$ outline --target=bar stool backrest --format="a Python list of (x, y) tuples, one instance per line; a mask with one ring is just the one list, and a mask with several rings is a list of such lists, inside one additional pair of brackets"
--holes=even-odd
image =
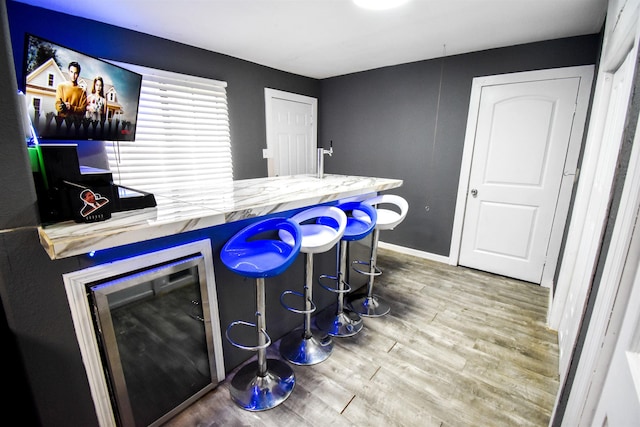
[(364, 238), (372, 232), (377, 222), (377, 210), (372, 206), (366, 203), (355, 201), (357, 202), (346, 202), (337, 206), (347, 214), (347, 227), (343, 236), (343, 240), (355, 241)]
[[(302, 235), (301, 252), (306, 253), (321, 253), (330, 250), (342, 237), (346, 228), (347, 220), (345, 213), (336, 207), (332, 206), (318, 206), (304, 210), (290, 218), (297, 223), (301, 229)], [(284, 233), (280, 233), (280, 237), (286, 242), (290, 238)], [(326, 218), (330, 218), (334, 226), (326, 225)]]
[[(402, 197), (395, 195), (386, 194), (384, 195), (380, 195), (367, 200), (364, 202), (377, 208), (377, 219), (376, 228), (382, 230), (391, 230), (393, 229), (404, 220), (408, 212), (408, 202)], [(394, 208), (392, 209), (386, 208), (391, 204)]]
[[(232, 271), (243, 276), (255, 278), (276, 276), (285, 271), (293, 262), (300, 251), (302, 240), (302, 233), (297, 223), (288, 218), (276, 217), (254, 223), (239, 231), (226, 242), (220, 253), (221, 261)], [(288, 235), (286, 240), (280, 237), (280, 233)]]

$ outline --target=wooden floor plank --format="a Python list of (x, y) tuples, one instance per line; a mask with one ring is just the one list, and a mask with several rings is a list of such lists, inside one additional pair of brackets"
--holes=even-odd
[[(363, 319), (364, 329), (354, 337), (334, 339), (334, 351), (327, 360), (314, 366), (292, 366), (296, 376), (296, 385), (292, 394), (282, 405), (268, 411), (251, 412), (240, 409), (230, 400), (228, 387), (233, 371), (219, 386), (169, 421), (168, 426), (349, 426), (497, 426), (548, 426), (558, 387), (558, 350), (556, 333), (546, 327), (548, 290), (539, 286), (479, 271), (436, 262), (381, 249), (377, 261), (384, 273), (374, 281), (375, 292), (390, 303), (392, 310), (387, 316)], [(268, 351), (277, 356), (277, 341)]]

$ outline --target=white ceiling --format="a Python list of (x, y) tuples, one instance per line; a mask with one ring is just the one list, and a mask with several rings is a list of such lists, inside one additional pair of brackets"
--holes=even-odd
[(277, 69), (314, 78), (325, 78), (392, 65), (493, 48), (600, 32), (604, 21), (607, 0), (413, 0), (397, 9), (384, 11), (361, 10), (348, 0), (22, 0), (17, 1), (115, 25), (232, 56)]

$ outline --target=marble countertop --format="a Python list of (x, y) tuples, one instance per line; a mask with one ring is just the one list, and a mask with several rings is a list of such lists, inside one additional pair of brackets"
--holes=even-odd
[(59, 259), (123, 245), (210, 227), (239, 220), (271, 214), (400, 187), (403, 182), (397, 179), (326, 174), (321, 180), (314, 175), (301, 175), (231, 181), (205, 186), (193, 186), (191, 191), (180, 190), (173, 193), (154, 194), (157, 203), (157, 207), (113, 213), (111, 219), (94, 223), (78, 223), (68, 221), (37, 228), (41, 243), (51, 259)]

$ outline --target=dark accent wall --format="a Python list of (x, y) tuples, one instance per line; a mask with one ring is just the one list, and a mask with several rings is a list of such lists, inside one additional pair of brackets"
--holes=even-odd
[[(334, 140), (334, 156), (326, 159), (326, 172), (403, 178), (406, 184), (396, 191), (411, 202), (410, 216), (395, 232), (381, 236), (385, 241), (446, 256), (448, 251), (472, 77), (541, 68), (595, 63), (597, 38), (589, 36), (488, 51), (385, 68), (319, 81), (283, 72), (234, 58), (136, 32), (6, 0), (0, 0), (0, 28), (3, 37), (0, 58), (0, 127), (4, 130), (0, 144), (0, 181), (2, 185), (0, 204), (0, 294), (10, 334), (15, 338), (27, 377), (26, 395), (30, 390), (40, 424), (47, 426), (96, 426), (97, 422), (62, 280), (62, 274), (119, 256), (107, 252), (104, 259), (98, 261), (81, 256), (51, 262), (38, 241), (36, 200), (14, 100), (17, 87), (21, 87), (24, 34), (29, 32), (98, 57), (227, 81), (235, 179), (267, 176), (266, 162), (261, 156), (265, 143), (264, 88), (268, 87), (319, 98), (319, 144)], [(216, 260), (216, 279), (221, 307), (221, 323), (249, 316), (253, 305), (250, 281), (240, 286)], [(242, 224), (236, 223), (226, 227), (151, 241), (128, 249), (133, 253), (204, 237), (212, 237), (214, 256), (224, 240)], [(266, 305), (277, 306), (277, 292), (284, 288), (286, 280), (296, 284), (302, 276), (302, 260), (298, 261), (281, 281), (275, 281)], [(274, 337), (278, 338), (289, 324), (301, 322), (297, 316), (281, 311), (271, 318), (275, 323)], [(225, 357), (228, 369), (244, 357), (225, 346)], [(326, 271), (334, 260), (332, 254), (315, 265)]]
[(410, 209), (406, 220), (392, 232), (383, 232), (380, 238), (384, 241), (442, 256), (449, 256), (453, 223), (472, 81), (475, 77), (551, 68), (596, 64), (600, 40), (598, 34), (490, 50), (383, 68), (323, 80), (319, 110), (319, 143), (327, 146), (331, 139), (334, 144), (334, 156), (325, 158), (325, 172), (332, 173), (378, 176), (404, 179), (404, 185), (394, 192), (408, 199)]

